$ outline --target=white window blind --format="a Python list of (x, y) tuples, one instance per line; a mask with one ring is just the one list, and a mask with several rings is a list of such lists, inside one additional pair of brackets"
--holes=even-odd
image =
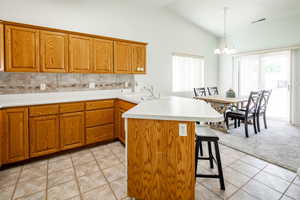
[(204, 58), (199, 56), (186, 55), (182, 54), (173, 54), (173, 92), (179, 92), (192, 91), (193, 89), (194, 88), (199, 87), (203, 87), (204, 85)]

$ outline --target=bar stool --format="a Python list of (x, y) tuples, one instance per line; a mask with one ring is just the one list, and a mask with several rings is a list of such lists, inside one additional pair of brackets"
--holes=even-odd
[[(196, 140), (195, 169), (195, 177), (206, 178), (218, 178), (220, 182), (220, 186), (221, 190), (225, 190), (225, 186), (222, 168), (221, 160), (218, 143), (219, 137), (216, 136), (210, 128), (202, 126), (197, 125), (196, 128)], [(199, 160), (208, 160), (210, 163), (210, 168), (214, 169), (214, 162), (216, 163), (218, 171), (218, 174), (197, 174), (198, 159)], [(202, 152), (200, 157), (199, 155), (199, 151), (202, 150), (201, 143), (204, 143), (202, 142), (207, 142), (208, 152), (208, 157), (204, 157)], [(213, 155), (212, 148), (212, 143), (213, 143), (215, 150), (215, 156)]]

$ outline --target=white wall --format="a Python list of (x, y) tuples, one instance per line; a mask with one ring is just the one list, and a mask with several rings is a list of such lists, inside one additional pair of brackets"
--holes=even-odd
[(127, 39), (148, 42), (148, 71), (147, 75), (136, 75), (136, 81), (144, 83), (153, 84), (163, 93), (170, 93), (172, 88), (172, 59), (171, 54), (174, 52), (181, 52), (204, 56), (206, 60), (207, 74), (207, 80), (209, 85), (213, 85), (217, 84), (218, 76), (218, 58), (213, 54), (213, 50), (217, 45), (217, 39), (210, 34), (174, 15), (165, 9), (161, 8), (133, 4), (126, 0), (28, 0), (24, 1), (14, 0), (8, 0), (1, 2), (0, 11), (0, 19), (63, 29), (122, 38)]
[[(281, 19), (281, 20), (265, 22), (254, 25), (250, 25), (246, 28), (238, 31), (231, 35), (231, 40), (233, 41), (236, 48), (239, 52), (243, 52), (259, 50), (285, 47), (297, 45), (300, 45), (300, 23), (299, 18), (295, 17), (289, 17), (291, 18)], [(232, 87), (232, 56), (220, 56), (219, 75), (219, 85), (223, 91), (225, 91)], [(300, 78), (300, 53), (297, 53), (296, 59), (295, 74), (296, 80)], [(296, 96), (295, 102), (300, 101), (300, 86), (299, 82), (294, 85), (296, 92), (295, 96)], [(296, 122), (300, 123), (300, 114), (296, 114), (295, 117)], [(297, 106), (294, 111), (295, 113), (299, 113), (300, 109), (300, 105)]]

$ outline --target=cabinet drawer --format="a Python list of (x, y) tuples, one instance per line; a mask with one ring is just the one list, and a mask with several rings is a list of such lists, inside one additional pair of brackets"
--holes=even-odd
[(114, 100), (103, 100), (101, 101), (96, 101), (86, 102), (86, 110), (93, 110), (97, 109), (110, 108), (114, 106)]
[(65, 113), (74, 112), (83, 111), (84, 109), (84, 104), (83, 102), (80, 102), (76, 103), (72, 103), (60, 104), (60, 113)]
[(135, 105), (136, 107), (136, 104), (125, 101), (120, 100), (119, 103), (119, 107), (125, 110), (128, 110), (134, 107)]
[(89, 128), (86, 129), (86, 143), (89, 144), (97, 142), (105, 141), (106, 140), (113, 139), (114, 135), (114, 126), (113, 124), (110, 124), (106, 125)]
[(29, 112), (31, 117), (34, 116), (48, 115), (57, 114), (59, 110), (59, 106), (57, 105), (45, 105), (43, 106), (33, 106), (29, 108)]
[(96, 126), (104, 124), (113, 123), (114, 119), (114, 111), (111, 107), (111, 109), (105, 109), (99, 110), (87, 111), (86, 114), (86, 126), (89, 127)]

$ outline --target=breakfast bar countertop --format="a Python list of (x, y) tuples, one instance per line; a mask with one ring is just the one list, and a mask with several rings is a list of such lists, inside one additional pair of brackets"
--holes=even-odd
[(158, 99), (147, 101), (142, 102), (133, 108), (123, 114), (123, 118), (147, 119), (162, 120), (187, 121), (193, 121), (216, 122), (224, 121), (224, 117), (216, 111), (208, 104), (194, 99), (174, 96), (164, 97)]

